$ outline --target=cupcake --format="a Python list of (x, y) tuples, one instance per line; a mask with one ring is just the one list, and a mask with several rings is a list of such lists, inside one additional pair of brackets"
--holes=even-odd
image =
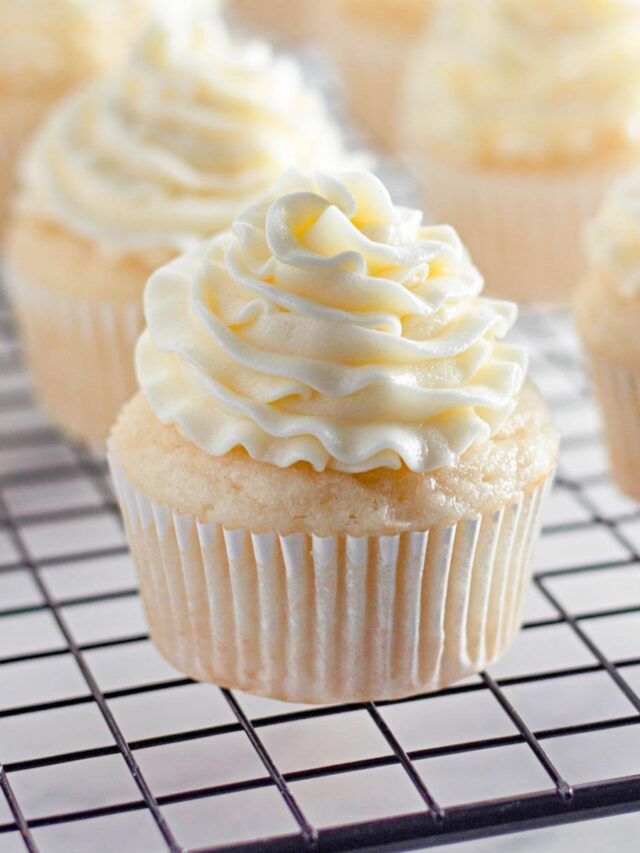
[(6, 218), (13, 182), (15, 159), (22, 144), (54, 102), (70, 90), (120, 63), (133, 39), (153, 14), (164, 7), (166, 0), (18, 0), (0, 0), (0, 234)]
[(110, 438), (109, 457), (153, 640), (172, 665), (195, 678), (286, 700), (316, 703), (387, 699), (439, 688), (482, 669), (504, 651), (519, 628), (541, 505), (556, 463), (558, 439), (545, 404), (526, 378), (526, 354), (501, 340), (516, 318), (516, 306), (480, 297), (483, 281), (453, 229), (422, 226), (419, 212), (394, 206), (383, 184), (369, 173), (325, 174), (287, 171), (266, 196), (237, 217), (232, 229), (155, 271), (144, 292), (146, 326), (135, 351), (140, 392), (124, 407)]
[(258, 31), (265, 35), (278, 40), (293, 41), (305, 39), (313, 34), (313, 20), (314, 7), (317, 0), (227, 0), (227, 7), (230, 19), (244, 28)]
[(317, 7), (315, 20), (330, 53), (335, 59), (343, 76), (348, 102), (355, 117), (368, 133), (376, 144), (389, 151), (396, 147), (399, 96), (409, 49), (427, 28), (435, 0), (326, 0)]
[(632, 497), (640, 501), (640, 179), (640, 173), (619, 181), (609, 193), (598, 214), (586, 230), (586, 243), (590, 269), (575, 292), (574, 309), (576, 324), (583, 343), (598, 399), (606, 433), (613, 476), (620, 488)]
[(634, 0), (452, 0), (440, 3), (428, 38), (413, 51), (405, 80), (401, 111), (401, 146), (412, 169), (423, 181), (428, 208), (438, 220), (448, 220), (459, 230), (484, 273), (492, 293), (521, 300), (564, 301), (585, 271), (580, 236), (583, 223), (594, 214), (610, 182), (640, 163), (640, 5)]
[(69, 435), (97, 448), (103, 444), (120, 406), (134, 393), (133, 348), (142, 325), (142, 291), (153, 269), (210, 235), (229, 228), (237, 212), (263, 193), (288, 164), (336, 166), (343, 160), (340, 139), (319, 98), (307, 89), (295, 63), (275, 57), (264, 43), (233, 41), (217, 22), (189, 21), (175, 27), (160, 23), (145, 35), (125, 68), (75, 94), (58, 107), (36, 135), (22, 165), (21, 187), (7, 242), (7, 277), (23, 334), (26, 351), (38, 395), (53, 421)]

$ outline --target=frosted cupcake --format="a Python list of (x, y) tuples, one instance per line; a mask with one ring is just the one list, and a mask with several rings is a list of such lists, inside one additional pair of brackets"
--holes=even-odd
[(288, 171), (262, 200), (237, 217), (233, 229), (181, 257), (153, 274), (145, 291), (146, 329), (138, 343), (136, 361), (141, 392), (124, 408), (110, 439), (110, 460), (153, 638), (164, 657), (190, 676), (287, 700), (317, 703), (391, 698), (438, 688), (479, 670), (503, 652), (519, 628), (541, 505), (557, 459), (557, 435), (544, 402), (525, 380), (525, 352), (501, 341), (516, 317), (515, 305), (481, 298), (483, 281), (452, 228), (422, 226), (419, 212), (395, 207), (383, 185), (369, 173), (311, 176)]
[(586, 353), (605, 426), (613, 475), (621, 489), (640, 501), (640, 173), (619, 182), (609, 194), (597, 216), (585, 232), (590, 269), (575, 294), (575, 319)]
[(580, 236), (583, 223), (594, 214), (611, 180), (640, 163), (640, 4), (634, 0), (453, 0), (439, 4), (429, 39), (414, 52), (406, 77), (402, 113), (402, 146), (413, 169), (424, 181), (428, 209), (440, 220), (450, 221), (457, 227), (483, 271), (492, 292), (523, 300), (567, 300), (584, 267)]
[(397, 140), (397, 124), (399, 96), (409, 50), (428, 26), (435, 0), (326, 0), (316, 6), (316, 23), (330, 52), (335, 58), (343, 75), (348, 101), (355, 118), (368, 131), (375, 142), (386, 149), (395, 149)]
[(264, 43), (234, 41), (218, 24), (197, 22), (175, 27), (160, 24), (145, 36), (125, 69), (79, 92), (58, 108), (38, 133), (22, 165), (22, 186), (7, 240), (7, 276), (21, 324), (27, 354), (38, 394), (53, 421), (69, 434), (95, 447), (102, 445), (120, 407), (136, 388), (132, 363), (134, 343), (142, 327), (142, 290), (153, 269), (204, 238), (229, 227), (237, 212), (263, 193), (290, 162), (306, 167), (340, 163), (342, 154), (339, 137), (318, 97), (307, 89), (296, 65), (274, 56)]
[(15, 159), (22, 144), (54, 102), (74, 87), (115, 66), (123, 59), (132, 40), (153, 14), (167, 5), (167, 0), (16, 0), (0, 0), (0, 234), (8, 209), (8, 201), (12, 192)]
[(275, 39), (290, 40), (298, 40), (307, 38), (313, 34), (313, 27), (315, 7), (317, 0), (227, 0), (226, 6), (230, 19), (244, 27), (252, 30), (256, 30)]

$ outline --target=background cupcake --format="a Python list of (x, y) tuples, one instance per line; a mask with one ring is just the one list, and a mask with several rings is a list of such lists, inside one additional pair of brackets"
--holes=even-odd
[(586, 231), (586, 241), (590, 270), (575, 294), (575, 318), (586, 352), (600, 406), (607, 437), (613, 476), (622, 490), (640, 501), (640, 173), (621, 181), (613, 188), (594, 221)]
[(313, 35), (314, 29), (314, 17), (317, 0), (227, 0), (226, 6), (230, 20), (246, 28), (256, 30), (274, 39), (291, 40), (301, 40)]
[(55, 101), (70, 90), (118, 64), (124, 57), (133, 39), (154, 14), (167, 6), (167, 0), (18, 0), (0, 0), (0, 234), (6, 217), (13, 183), (14, 165), (17, 153), (27, 137)]
[(317, 4), (315, 23), (332, 57), (336, 60), (344, 79), (348, 101), (354, 116), (372, 137), (376, 143), (386, 149), (394, 149), (397, 141), (398, 102), (406, 63), (411, 47), (427, 28), (435, 0), (326, 0)]
[(367, 173), (307, 176), (289, 171), (263, 199), (238, 216), (233, 229), (155, 272), (145, 290), (146, 329), (137, 346), (137, 371), (142, 393), (126, 406), (111, 436), (110, 457), (153, 639), (172, 664), (195, 677), (292, 701), (327, 702), (390, 698), (440, 687), (483, 667), (505, 649), (519, 626), (541, 503), (557, 459), (557, 436), (544, 403), (532, 387), (524, 384), (527, 358), (522, 350), (500, 341), (516, 318), (515, 305), (481, 298), (482, 280), (455, 233), (448, 227), (423, 228), (419, 212), (394, 207), (382, 183)]
[(415, 50), (408, 68), (403, 98), (402, 143), (409, 163), (424, 182), (428, 208), (439, 220), (451, 221), (460, 231), (482, 269), (491, 291), (523, 300), (565, 300), (584, 270), (580, 237), (582, 225), (594, 213), (610, 181), (640, 162), (640, 4), (631, 0), (454, 0), (440, 3), (430, 38)]
[(222, 27), (211, 22), (176, 25), (157, 25), (142, 41), (125, 69), (75, 94), (58, 108), (38, 133), (22, 165), (22, 186), (7, 242), (7, 273), (38, 395), (54, 421), (71, 435), (97, 446), (103, 441), (120, 406), (135, 389), (132, 362), (133, 345), (142, 323), (141, 289), (153, 268), (203, 238), (229, 226), (238, 210), (264, 191), (285, 166), (294, 163), (307, 166), (334, 164), (343, 157), (338, 134), (328, 119), (322, 102), (306, 88), (296, 64), (274, 56), (264, 43), (232, 41)]

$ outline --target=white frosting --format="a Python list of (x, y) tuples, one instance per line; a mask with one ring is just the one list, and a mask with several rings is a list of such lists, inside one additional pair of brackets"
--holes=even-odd
[(370, 173), (304, 175), (289, 170), (263, 199), (238, 216), (232, 230), (159, 269), (150, 279), (144, 296), (147, 327), (138, 344), (136, 358), (140, 388), (161, 422), (176, 425), (184, 436), (211, 455), (222, 455), (236, 447), (244, 447), (251, 457), (283, 467), (306, 461), (318, 471), (329, 468), (351, 472), (404, 466), (421, 473), (451, 464), (473, 444), (488, 440), (510, 415), (525, 376), (526, 358), (520, 349), (500, 342), (518, 313), (514, 304), (479, 298), (484, 283), (454, 231), (448, 227), (423, 227), (420, 212), (394, 207), (384, 186)]
[[(15, 78), (11, 84), (23, 87), (47, 85), (55, 81), (59, 85), (71, 80), (79, 80), (88, 73), (95, 73), (112, 65), (123, 57), (132, 39), (153, 15), (168, 10), (173, 0), (0, 0), (0, 76), (10, 75)], [(195, 0), (184, 0), (188, 5)]]
[(427, 40), (415, 51), (408, 68), (402, 123), (408, 138), (440, 146), (461, 158), (520, 164), (544, 164), (551, 161), (588, 159), (640, 145), (640, 0), (448, 0), (440, 5)]
[(319, 97), (306, 88), (297, 65), (288, 59), (276, 58), (265, 43), (236, 41), (217, 22), (186, 21), (156, 25), (143, 37), (126, 68), (75, 94), (55, 111), (36, 136), (23, 164), (20, 206), (27, 213), (54, 221), (117, 254), (161, 249), (173, 254), (229, 226), (237, 212), (265, 191), (291, 163), (302, 168), (337, 166), (344, 162), (340, 139)]
[(623, 298), (640, 298), (640, 172), (631, 176), (620, 180), (612, 189), (595, 219), (586, 229), (586, 239), (587, 251), (594, 267), (603, 273)]

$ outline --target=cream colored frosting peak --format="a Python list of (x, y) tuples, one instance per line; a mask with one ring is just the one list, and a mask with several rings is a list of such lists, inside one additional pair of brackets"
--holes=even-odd
[(565, 162), (580, 163), (605, 158), (623, 157), (640, 145), (640, 0), (449, 0), (441, 4), (427, 40), (415, 51), (409, 63), (402, 121), (407, 137), (441, 147), (464, 159), (503, 164), (551, 166)]
[(602, 273), (623, 298), (640, 298), (640, 173), (636, 173), (623, 179), (614, 185), (595, 219), (586, 229), (586, 239), (587, 251), (594, 267)]
[(175, 424), (185, 437), (213, 456), (241, 446), (254, 458), (283, 467), (306, 461), (318, 471), (328, 468), (357, 473), (387, 466), (425, 472), (451, 464), (473, 444), (488, 440), (511, 413), (524, 378), (527, 362), (521, 349), (499, 342), (516, 319), (515, 305), (478, 297), (484, 284), (455, 232), (450, 227), (424, 227), (418, 211), (394, 207), (383, 183), (368, 173), (306, 175), (289, 170), (265, 197), (238, 216), (232, 230), (170, 263), (151, 277), (144, 296), (147, 327), (137, 346), (137, 371), (141, 389), (162, 424)]
[(158, 251), (174, 254), (231, 225), (236, 213), (265, 191), (287, 166), (339, 168), (344, 161), (340, 138), (319, 97), (307, 89), (295, 62), (275, 56), (264, 42), (235, 40), (217, 21), (184, 19), (156, 25), (143, 36), (126, 67), (77, 93), (57, 109), (36, 136), (22, 166), (21, 210), (57, 223), (115, 253)]

